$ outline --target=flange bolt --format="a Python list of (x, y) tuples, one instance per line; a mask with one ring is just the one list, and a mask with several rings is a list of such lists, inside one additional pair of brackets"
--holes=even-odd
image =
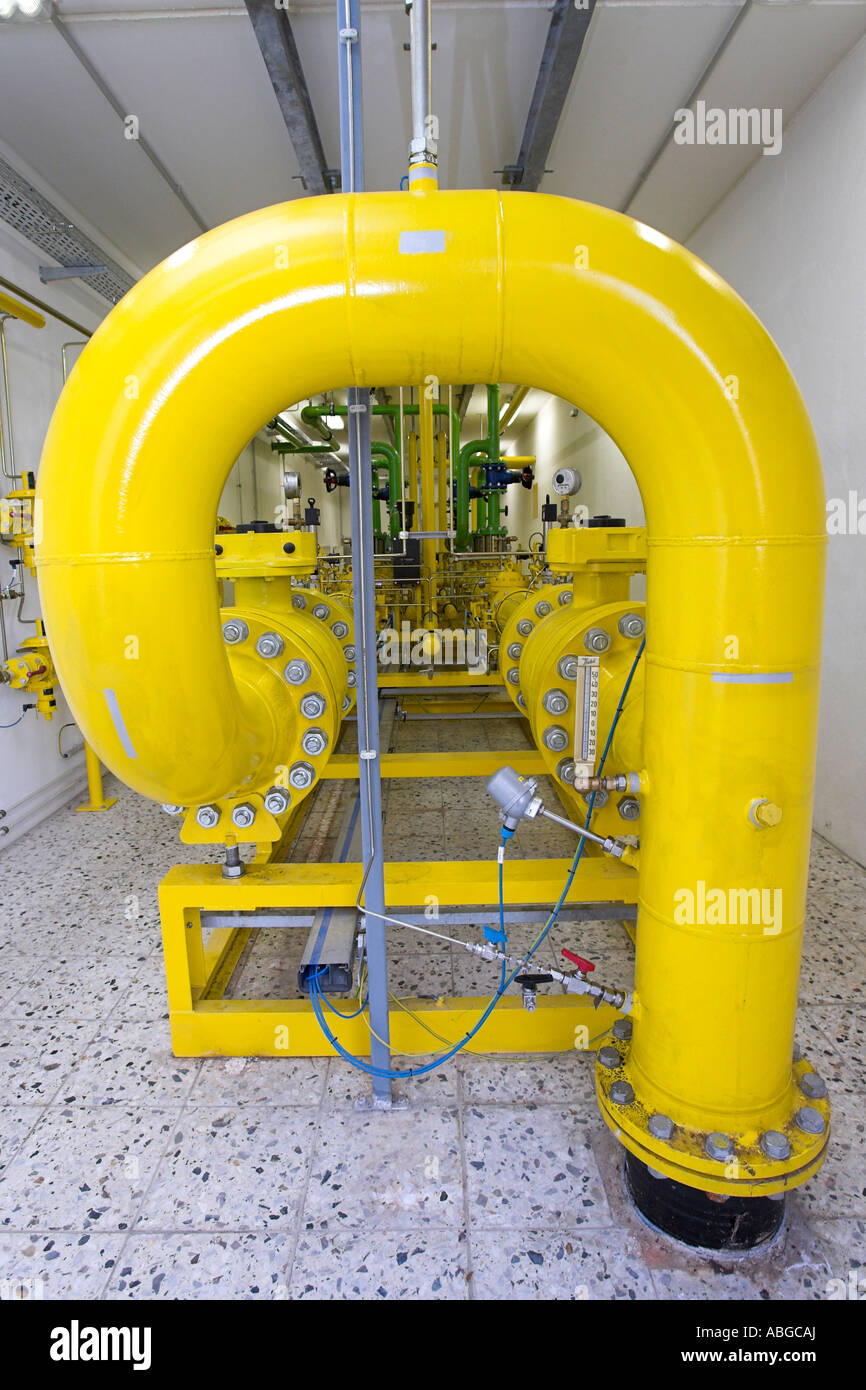
[(803, 1073), (799, 1082), (800, 1088), (805, 1095), (811, 1099), (819, 1099), (825, 1097), (827, 1093), (827, 1087), (822, 1077), (815, 1071)]
[(312, 719), (319, 718), (326, 710), (326, 701), (324, 696), (317, 692), (311, 692), (303, 697), (300, 703), (300, 711), (305, 718)]
[(797, 1112), (794, 1118), (796, 1126), (805, 1133), (813, 1135), (818, 1135), (824, 1132), (825, 1124), (823, 1117), (815, 1107), (803, 1106)]
[(610, 1087), (610, 1098), (615, 1104), (622, 1105), (627, 1105), (632, 1103), (634, 1099), (634, 1092), (630, 1083), (624, 1080), (615, 1080)]
[(617, 1048), (607, 1045), (599, 1049), (598, 1054), (598, 1060), (601, 1065), (609, 1069), (615, 1069), (619, 1067), (622, 1061), (620, 1053)]
[(589, 652), (599, 653), (606, 651), (610, 646), (611, 640), (609, 635), (604, 629), (598, 628), (593, 628), (586, 633), (584, 639), (584, 645)]
[(645, 629), (645, 620), (639, 615), (635, 613), (629, 613), (622, 616), (619, 620), (618, 625), (618, 629), (621, 635), (628, 638), (636, 639), (644, 635)]
[(735, 1150), (734, 1142), (729, 1136), (719, 1132), (713, 1132), (708, 1135), (705, 1144), (705, 1151), (711, 1159), (722, 1162), (727, 1161), (733, 1157)]
[(671, 1140), (674, 1129), (674, 1122), (670, 1117), (660, 1112), (655, 1112), (650, 1118), (648, 1122), (648, 1128), (651, 1135), (655, 1138), (665, 1141)]
[(256, 816), (256, 812), (254, 806), (250, 803), (241, 803), (232, 810), (231, 817), (233, 823), (240, 828), (248, 828), (254, 823)]
[(243, 620), (237, 619), (233, 619), (228, 621), (224, 624), (222, 629), (225, 642), (232, 645), (245, 641), (249, 634), (248, 626)]
[(264, 798), (264, 805), (266, 810), (272, 815), (279, 815), (284, 813), (287, 809), (289, 805), (289, 797), (286, 791), (282, 788), (278, 786), (274, 786), (269, 789)]
[(543, 742), (546, 748), (553, 752), (562, 752), (568, 745), (568, 735), (566, 730), (560, 726), (556, 725), (551, 725), (545, 731), (543, 737)]
[(327, 734), (322, 728), (311, 728), (304, 733), (301, 742), (303, 751), (310, 756), (317, 756), (324, 752), (327, 746), (328, 739)]
[(568, 654), (559, 659), (557, 668), (558, 674), (564, 679), (572, 681), (577, 679), (579, 668), (578, 658), (574, 655)]
[(309, 663), (299, 658), (293, 658), (286, 666), (284, 670), (284, 675), (287, 682), (293, 685), (302, 685), (310, 678), (311, 670)]
[(543, 707), (547, 713), (554, 716), (565, 714), (569, 707), (569, 699), (566, 693), (559, 689), (555, 688), (547, 691), (544, 696), (542, 702)]
[(289, 781), (291, 786), (298, 790), (304, 790), (311, 786), (315, 778), (315, 771), (308, 763), (302, 762), (296, 762), (292, 766), (289, 773)]
[(626, 1041), (631, 1039), (633, 1031), (633, 1024), (631, 1019), (627, 1018), (618, 1018), (614, 1023), (612, 1029), (613, 1036), (622, 1041)]
[(215, 828), (219, 821), (220, 817), (220, 812), (218, 807), (214, 804), (207, 804), (200, 807), (196, 814), (196, 821), (198, 825), (205, 829), (210, 829)]
[(281, 635), (271, 632), (261, 634), (256, 643), (256, 652), (264, 658), (271, 659), (280, 656), (284, 649), (284, 641)]
[(760, 1137), (760, 1146), (765, 1155), (770, 1159), (776, 1161), (783, 1161), (790, 1157), (791, 1145), (785, 1134), (777, 1130), (767, 1130)]

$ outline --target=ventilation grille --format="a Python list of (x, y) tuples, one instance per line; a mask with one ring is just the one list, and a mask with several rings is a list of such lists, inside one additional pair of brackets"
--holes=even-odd
[(10, 165), (0, 158), (0, 217), (61, 266), (88, 264), (106, 265), (106, 271), (82, 278), (82, 282), (113, 304), (122, 298), (134, 283), (132, 278)]

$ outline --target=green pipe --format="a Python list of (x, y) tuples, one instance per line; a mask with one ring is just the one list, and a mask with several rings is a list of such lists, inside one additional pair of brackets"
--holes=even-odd
[(376, 441), (371, 444), (371, 456), (381, 458), (388, 469), (389, 483), (390, 534), (394, 540), (399, 539), (401, 521), (397, 506), (402, 496), (402, 482), (399, 452), (394, 446), (385, 442)]
[(470, 465), (473, 458), (479, 455), (488, 455), (488, 440), (476, 440), (466, 444), (459, 452), (456, 483), (456, 501), (455, 550), (464, 550), (468, 549), (470, 538)]
[[(335, 405), (332, 409), (327, 407), (306, 406), (300, 411), (302, 420), (309, 423), (328, 415), (347, 415), (348, 411), (346, 405)], [(459, 413), (454, 409), (450, 410), (451, 421), (451, 453), (452, 467), (455, 466), (459, 453), (460, 420)], [(375, 416), (389, 417), (396, 421), (400, 414), (401, 408), (399, 404), (376, 405), (371, 407), (371, 413)], [(419, 412), (419, 404), (407, 404), (402, 405), (402, 416), (417, 416)], [(449, 415), (449, 408), (447, 404), (439, 402), (433, 402), (433, 415)]]
[(335, 455), (338, 451), (338, 446), (325, 444), (315, 445), (302, 443), (297, 445), (281, 441), (272, 441), (271, 446), (272, 451), (281, 454), (324, 454)]
[(381, 466), (373, 461), (371, 469), (373, 486), (373, 531), (375, 537), (380, 538), (384, 535), (381, 524), (381, 501), (378, 495), (380, 486), (379, 475)]
[[(478, 522), (477, 531), (482, 532), (486, 530), (487, 522), (487, 494), (477, 497), (477, 520)], [(484, 470), (479, 468), (476, 472), (476, 487), (480, 490), (483, 485), (484, 479)]]

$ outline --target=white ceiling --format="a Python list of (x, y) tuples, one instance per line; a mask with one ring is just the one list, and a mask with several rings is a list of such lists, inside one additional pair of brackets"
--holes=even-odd
[[(299, 168), (245, 9), (237, 0), (180, 0), (182, 8), (165, 0), (61, 0), (58, 10), (72, 33), (209, 226), (260, 206), (304, 195)], [(9, 158), (96, 231), (97, 240), (139, 274), (198, 233), (195, 223), (134, 141), (126, 140), (116, 114), (50, 22), (0, 22), (0, 140)], [(550, 155), (542, 190), (620, 207), (736, 15), (741, 0), (599, 0)], [(433, 0), (433, 107), (439, 116), (441, 183), (447, 187), (499, 187), (498, 169), (516, 160), (550, 20), (550, 0)], [(711, 106), (782, 107), (786, 125), (850, 47), (866, 32), (866, 0), (755, 0), (701, 94)], [(402, 0), (361, 0), (367, 187), (397, 188), (405, 167), (409, 111), (408, 23)], [(629, 211), (684, 241), (761, 154), (750, 146), (680, 146), (670, 142)], [(332, 0), (295, 0), (288, 8), (328, 162), (339, 163), (335, 6)], [(469, 409), (483, 410), (483, 392)]]
[[(62, 0), (59, 10), (70, 30), (210, 226), (264, 204), (303, 195), (295, 158), (245, 10), (237, 3), (182, 0), (182, 9), (160, 0)], [(13, 158), (47, 182), (139, 270), (146, 270), (198, 230), (135, 143), (124, 139), (119, 119), (50, 23), (21, 21), (0, 25), (0, 133)], [(599, 0), (553, 148), (542, 189), (618, 207), (736, 14), (738, 0)], [(549, 23), (547, 0), (433, 0), (434, 108), (440, 115), (442, 184), (450, 187), (499, 186), (495, 170), (515, 160)], [(786, 123), (866, 28), (866, 0), (757, 1), (707, 84), (706, 99), (721, 106), (782, 106)], [(403, 173), (409, 113), (408, 56), (402, 48), (409, 31), (402, 0), (363, 0), (362, 21), (367, 182), (371, 189), (396, 188)], [(669, 145), (631, 211), (683, 240), (757, 158), (752, 147), (688, 147)], [(289, 10), (328, 160), (339, 163), (334, 0), (295, 0)]]

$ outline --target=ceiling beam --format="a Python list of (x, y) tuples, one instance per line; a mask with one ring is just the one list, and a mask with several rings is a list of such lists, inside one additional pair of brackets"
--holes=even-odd
[(588, 0), (579, 7), (574, 0), (555, 0), (551, 21), (517, 160), (501, 170), (503, 186), (536, 192), (545, 173), (547, 161), (595, 7), (595, 0)]
[(294, 36), (286, 10), (275, 6), (274, 0), (244, 0), (265, 65), (297, 158), (305, 191), (311, 194), (326, 194), (339, 187), (339, 173), (328, 166)]

